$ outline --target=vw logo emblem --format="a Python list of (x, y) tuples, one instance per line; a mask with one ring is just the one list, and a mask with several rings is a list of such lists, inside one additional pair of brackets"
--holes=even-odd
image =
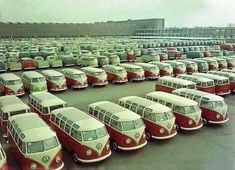
[(136, 132), (134, 136), (137, 140), (140, 136), (140, 135), (137, 131), (137, 134)]
[(172, 125), (171, 123), (168, 123), (167, 128), (170, 129)]
[(46, 164), (50, 161), (50, 157), (47, 155), (46, 155), (42, 157), (42, 161), (45, 165)]
[(96, 146), (96, 149), (99, 150), (102, 148), (102, 144), (100, 143), (99, 142)]

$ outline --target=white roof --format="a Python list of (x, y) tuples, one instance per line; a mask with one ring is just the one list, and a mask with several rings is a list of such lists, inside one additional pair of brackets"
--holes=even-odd
[(174, 83), (180, 83), (184, 85), (186, 85), (195, 84), (196, 86), (196, 83), (191, 81), (186, 80), (175, 77), (167, 76), (163, 76), (165, 77), (160, 77), (158, 80), (158, 81), (161, 80)]
[(62, 108), (52, 111), (52, 115), (53, 114), (55, 115), (60, 114), (73, 122), (79, 126), (79, 130), (83, 131), (90, 130), (94, 130), (99, 128), (104, 127), (104, 124), (97, 120), (91, 116), (90, 116), (84, 112), (76, 108), (72, 107), (65, 107), (67, 108)]
[(129, 121), (139, 119), (140, 117), (139, 115), (131, 111), (116, 104), (108, 101), (99, 101), (101, 102), (96, 102), (89, 105), (89, 107), (96, 108), (94, 107), (98, 107), (105, 110), (113, 115), (117, 116), (119, 118), (118, 121)]
[(198, 81), (204, 82), (215, 81), (212, 79), (206, 78), (193, 75), (184, 74), (180, 74), (176, 76), (180, 78), (183, 77), (185, 77), (197, 80)]
[(189, 94), (198, 95), (202, 97), (208, 98), (210, 101), (219, 101), (224, 100), (223, 97), (216, 95), (206, 92), (194, 89), (180, 88), (181, 89), (177, 89), (172, 92), (172, 93), (176, 93), (185, 92), (188, 94), (189, 92)]
[(23, 75), (28, 77), (31, 78), (38, 78), (45, 77), (43, 75), (35, 71), (25, 71), (27, 72), (23, 72), (22, 77)]
[(166, 106), (159, 103), (154, 102), (145, 98), (140, 97), (136, 96), (129, 96), (121, 98), (120, 97), (119, 101), (127, 102), (125, 101), (128, 100), (135, 103), (139, 105), (141, 105), (147, 108), (149, 108), (153, 110), (152, 112), (158, 113), (167, 112), (171, 110), (170, 108)]
[(113, 65), (104, 65), (102, 68), (105, 70), (107, 68), (115, 70), (126, 70), (124, 68), (119, 66)]
[(33, 93), (29, 96), (34, 100), (35, 100), (39, 103), (44, 107), (48, 107), (58, 105), (66, 104), (66, 102), (54, 95), (48, 92), (36, 92), (34, 93)]
[(72, 74), (83, 74), (85, 73), (80, 70), (71, 68), (66, 68), (61, 70), (63, 72), (68, 72)]
[(162, 62), (158, 61), (160, 62), (156, 61), (148, 62), (151, 64), (159, 65), (168, 66), (172, 66), (170, 64)]
[(47, 75), (51, 77), (56, 76), (65, 76), (63, 74), (58, 71), (54, 70), (46, 70), (42, 71), (42, 74)]
[(12, 73), (2, 73), (1, 75), (0, 73), (0, 78), (2, 78), (2, 79), (7, 81), (12, 80), (20, 80), (20, 78), (16, 75)]
[(120, 64), (119, 66), (123, 67), (126, 68), (124, 67), (135, 68), (141, 68), (141, 69), (143, 68), (137, 65), (131, 64)]
[(197, 102), (194, 101), (183, 97), (168, 93), (160, 91), (155, 91), (157, 92), (152, 92), (145, 95), (148, 96), (155, 98), (175, 104), (181, 106), (186, 106), (197, 105)]
[(9, 96), (1, 96), (0, 99), (0, 107), (2, 111), (6, 113), (9, 112), (15, 111), (24, 110), (30, 109), (29, 106), (24, 103), (17, 97), (13, 95)]
[(135, 63), (135, 65), (147, 67), (158, 67), (156, 65), (148, 63)]
[(196, 64), (194, 61), (186, 60), (179, 60), (179, 62), (186, 63), (195, 63)]
[(104, 70), (99, 68), (89, 67), (84, 67), (80, 69), (85, 72), (87, 71), (94, 72), (104, 72)]
[(14, 121), (18, 126), (18, 127), (25, 136), (25, 138), (21, 139), (25, 142), (41, 141), (47, 139), (51, 137), (56, 136), (55, 132), (51, 130), (51, 128), (35, 113), (29, 113), (25, 114), (21, 114), (12, 116), (9, 118), (9, 122), (10, 122)]
[(229, 78), (222, 76), (220, 76), (216, 75), (207, 73), (194, 73), (191, 75), (195, 76), (199, 76), (211, 79), (215, 79), (224, 80)]
[(235, 73), (229, 72), (223, 72), (223, 70), (219, 71), (211, 71), (207, 72), (209, 73), (217, 75), (220, 75), (226, 77), (235, 77)]

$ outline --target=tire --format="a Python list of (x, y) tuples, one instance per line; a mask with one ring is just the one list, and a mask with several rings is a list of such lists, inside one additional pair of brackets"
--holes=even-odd
[(111, 140), (111, 146), (114, 151), (118, 151), (118, 146), (117, 142), (113, 140), (112, 142)]
[(112, 80), (112, 84), (115, 84), (115, 82), (116, 81)]
[(145, 137), (147, 141), (149, 141), (153, 138), (152, 137), (151, 133), (148, 131), (145, 132), (146, 137)]
[(176, 125), (176, 130), (177, 132), (181, 130), (180, 126), (177, 124)]
[(77, 154), (74, 152), (73, 152), (72, 156), (73, 160), (76, 164), (79, 162)]
[(202, 120), (203, 126), (209, 125), (207, 124), (209, 123), (208, 120), (206, 118), (202, 118)]

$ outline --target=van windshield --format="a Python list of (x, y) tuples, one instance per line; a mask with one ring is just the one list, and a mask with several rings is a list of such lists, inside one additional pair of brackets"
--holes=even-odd
[(74, 74), (74, 78), (77, 79), (86, 77), (85, 76), (85, 74)]
[(53, 76), (52, 79), (54, 81), (59, 81), (64, 80), (64, 76)]
[(97, 76), (101, 76), (105, 75), (105, 72), (95, 72), (94, 75)]
[(225, 102), (223, 101), (225, 100), (217, 101), (209, 101), (203, 100), (201, 103), (202, 105), (208, 108), (216, 109), (226, 106)]
[(218, 64), (216, 63), (218, 62), (214, 61), (209, 62), (214, 66)]
[(156, 67), (149, 67), (149, 71), (157, 71), (159, 69)]
[(22, 81), (20, 80), (10, 80), (6, 82), (6, 85), (10, 86), (15, 85), (21, 85), (22, 83)]
[(156, 113), (156, 121), (158, 122), (167, 120), (173, 118), (174, 116), (171, 111), (168, 112)]
[(117, 69), (119, 70), (115, 70), (116, 73), (121, 74), (125, 73), (125, 70), (123, 69)]
[(90, 141), (94, 140), (99, 139), (107, 135), (107, 132), (105, 128), (103, 127), (95, 130), (85, 131), (82, 132), (83, 140), (84, 141)]
[(195, 113), (200, 111), (200, 109), (198, 105), (194, 105), (190, 106), (186, 106), (184, 107), (185, 111), (185, 114), (190, 114)]
[(191, 89), (196, 89), (196, 88), (195, 84), (190, 84), (189, 86), (188, 84), (186, 88)]
[(33, 83), (44, 82), (45, 80), (45, 78), (43, 77), (39, 77), (41, 78), (32, 78), (31, 82)]
[(56, 147), (59, 145), (56, 137), (55, 136), (42, 141), (31, 142), (27, 142), (27, 153), (35, 153), (40, 152), (47, 151)]
[(137, 129), (143, 126), (143, 123), (141, 119), (137, 119), (137, 120), (130, 121), (126, 121), (122, 122), (123, 130), (123, 131), (127, 131), (135, 129)]
[(224, 81), (223, 79), (223, 84), (228, 84), (229, 82), (228, 78), (227, 80), (226, 78)]
[(214, 81), (208, 81), (207, 84), (207, 86), (214, 86)]

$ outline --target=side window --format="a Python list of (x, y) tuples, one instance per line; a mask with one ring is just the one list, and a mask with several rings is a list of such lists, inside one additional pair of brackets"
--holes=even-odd
[(166, 106), (170, 108), (172, 108), (172, 104), (167, 102), (166, 101)]
[(142, 116), (144, 108), (143, 106), (139, 105), (138, 109), (137, 107), (137, 112), (136, 113), (140, 115), (141, 116)]
[(165, 101), (161, 100), (159, 100), (159, 103), (165, 105), (167, 103)]
[(125, 103), (121, 101), (119, 101), (119, 105), (123, 107), (125, 106)]
[(112, 114), (108, 112), (106, 112), (104, 120), (105, 123), (109, 124), (110, 119)]
[(177, 88), (177, 84), (175, 83), (173, 83), (172, 87), (175, 88)]
[(66, 126), (65, 127), (65, 131), (69, 134), (70, 133), (71, 125), (74, 123), (70, 120), (68, 120)]
[(99, 119), (103, 121), (105, 113), (105, 110), (103, 109), (101, 109), (99, 115)]
[(136, 103), (132, 103), (131, 107), (130, 108), (131, 111), (136, 112), (137, 106), (137, 104)]
[(26, 153), (26, 147), (25, 142), (24, 144), (20, 138), (18, 141), (18, 145), (22, 152), (25, 153)]
[(193, 94), (188, 93), (186, 96), (186, 98), (193, 99)]
[(67, 120), (67, 118), (66, 117), (62, 117), (62, 119), (60, 123), (60, 125), (61, 129), (65, 129), (65, 124)]
[(89, 107), (88, 112), (91, 114), (93, 114), (93, 110), (94, 111), (92, 107)]
[(61, 114), (57, 114), (56, 119), (56, 123), (59, 127), (60, 120), (62, 116)]
[(170, 82), (169, 82), (166, 84), (170, 87), (172, 87), (172, 83)]
[(144, 118), (145, 118), (152, 121), (156, 122), (156, 119), (155, 114), (147, 111), (145, 111), (144, 114)]
[(100, 108), (99, 107), (95, 107), (94, 114), (92, 114), (96, 117), (98, 117), (99, 112)]
[(200, 99), (201, 97), (197, 95), (194, 95), (193, 100), (199, 102), (200, 102)]
[(163, 81), (163, 85), (167, 85), (167, 81)]
[(118, 130), (122, 131), (121, 123), (115, 120), (111, 119), (111, 126)]
[(51, 114), (51, 121), (54, 122), (55, 120), (55, 115)]
[(46, 107), (42, 107), (43, 112), (42, 110), (43, 114), (48, 114), (48, 108)]
[(127, 100), (125, 104), (125, 108), (129, 109), (132, 103), (131, 101)]
[(72, 128), (71, 132), (71, 136), (78, 140), (79, 141), (83, 140), (82, 139), (81, 134), (82, 133), (77, 130), (78, 129)]

